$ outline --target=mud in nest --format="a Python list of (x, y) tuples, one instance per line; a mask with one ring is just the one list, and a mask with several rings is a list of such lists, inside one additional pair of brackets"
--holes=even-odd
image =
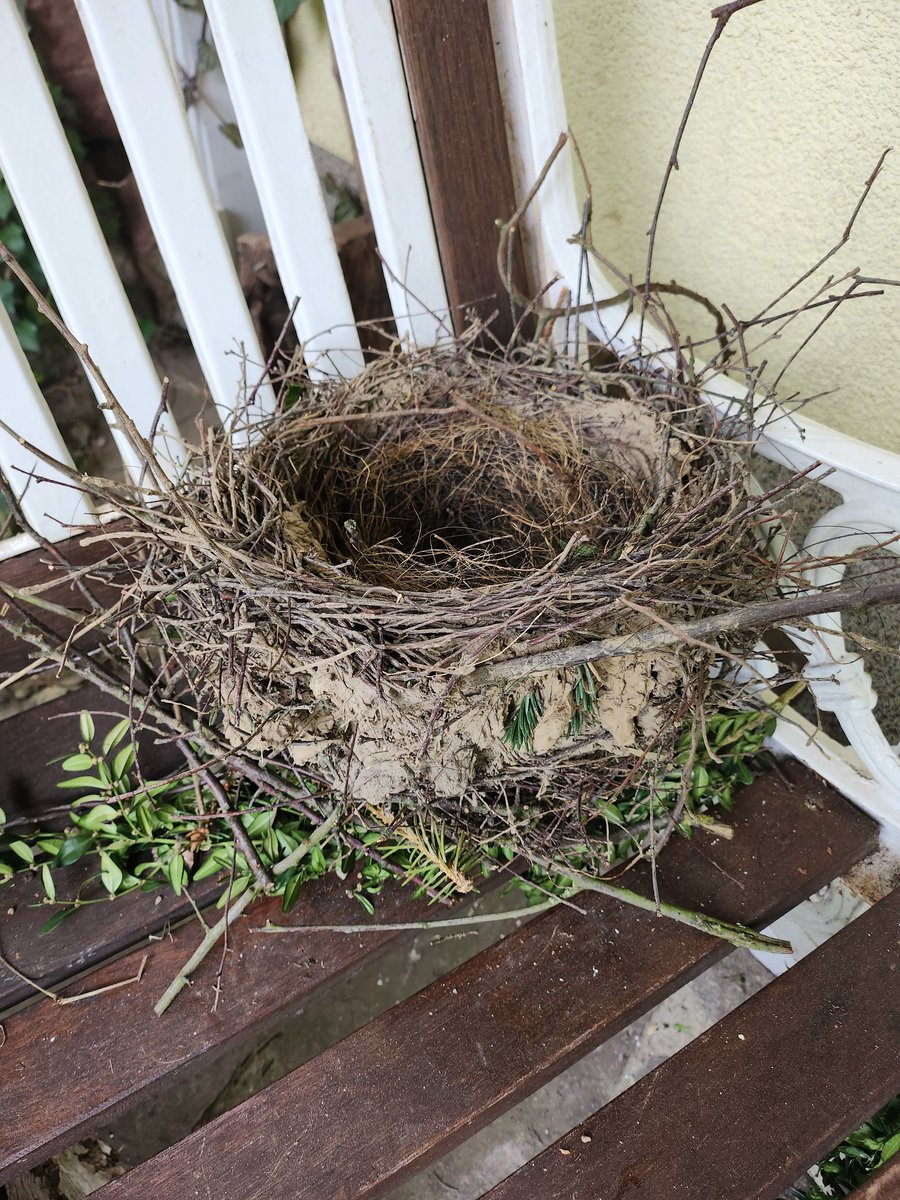
[[(141, 604), (205, 717), (214, 712), (231, 744), (260, 759), (290, 762), (318, 789), (326, 788), (379, 829), (439, 821), (455, 846), (509, 844), (539, 860), (577, 849), (598, 870), (613, 854), (605, 813), (613, 801), (645, 797), (680, 761), (687, 781), (707, 713), (734, 698), (734, 685), (710, 672), (717, 649), (685, 641), (672, 650), (536, 671), (529, 658), (596, 639), (720, 612), (766, 596), (781, 577), (764, 544), (774, 498), (752, 494), (742, 425), (723, 429), (711, 408), (677, 375), (624, 360), (594, 371), (566, 361), (541, 362), (531, 351), (489, 358), (462, 340), (448, 348), (384, 355), (351, 382), (287, 384), (281, 411), (240, 449), (211, 437), (188, 465), (179, 487), (179, 502), (155, 510), (149, 558), (140, 578)], [(686, 782), (675, 807), (679, 819), (691, 800)]]

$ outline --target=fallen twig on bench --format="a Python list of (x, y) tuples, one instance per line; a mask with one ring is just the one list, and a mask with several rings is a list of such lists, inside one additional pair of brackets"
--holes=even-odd
[[(0, 953), (0, 965), (24, 983), (59, 1006), (66, 1006), (99, 996), (132, 984), (141, 982), (149, 955), (143, 956), (136, 972), (127, 978), (71, 996), (62, 996), (58, 993), (41, 985), (23, 973)], [(4, 1030), (4, 1037), (0, 1044), (1, 1048), (6, 1039)]]
[[(225, 934), (228, 928), (263, 891), (262, 886), (248, 888), (228, 906), (225, 915), (214, 925), (208, 928), (200, 944), (172, 981), (153, 1008), (157, 1015), (162, 1015), (177, 996), (189, 982), (191, 975)], [(291, 869), (316, 846), (320, 846), (331, 836), (338, 822), (339, 811), (336, 807), (328, 818), (310, 836), (303, 844), (272, 867), (272, 875), (281, 875)]]

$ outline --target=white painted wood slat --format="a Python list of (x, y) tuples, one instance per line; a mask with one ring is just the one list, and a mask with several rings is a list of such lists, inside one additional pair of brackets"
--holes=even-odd
[[(27, 519), (38, 533), (54, 541), (70, 535), (67, 525), (91, 523), (95, 518), (90, 502), (78, 489), (63, 484), (64, 477), (24, 448), (17, 439), (0, 428), (0, 468), (20, 503)], [(34, 378), (5, 309), (0, 304), (0, 419), (31, 444), (68, 466), (74, 465), (66, 446)], [(61, 482), (39, 482), (23, 473), (33, 471), (42, 478)], [(0, 558), (8, 548), (5, 541), (0, 544)]]
[(379, 250), (386, 265), (385, 277), (399, 333), (419, 345), (431, 345), (451, 331), (445, 321), (449, 309), (390, 0), (325, 0), (326, 12)]
[(313, 376), (352, 377), (363, 368), (363, 359), (349, 298), (305, 128), (281, 30), (272, 0), (206, 0), (206, 11), (259, 197), (279, 274), (289, 304), (299, 298), (294, 323)]
[[(221, 69), (200, 70), (196, 83), (197, 98), (187, 109), (187, 116), (212, 197), (229, 236), (247, 232), (262, 233), (265, 224), (257, 192), (250, 174), (245, 150), (222, 133), (222, 126), (236, 121), (234, 109)], [(169, 57), (179, 79), (198, 70), (198, 43), (203, 36), (205, 12), (184, 7), (174, 0), (152, 0), (155, 17)]]
[[(160, 383), (104, 239), (39, 66), (19, 16), (15, 0), (0, 0), (0, 45), (3, 49), (0, 91), (0, 166), (64, 320), (81, 342), (86, 343), (112, 389), (142, 432), (148, 432), (159, 402)], [(136, 461), (121, 432), (113, 426), (113, 436), (127, 466), (137, 475)], [(166, 417), (159, 428), (177, 446), (177, 430)], [(70, 502), (59, 514), (64, 517), (73, 509)]]
[[(205, 180), (182, 103), (180, 90), (169, 62), (149, 0), (75, 0), (103, 86), (114, 115), (162, 255), (208, 385), (221, 418), (227, 423), (242, 400), (244, 382), (255, 383), (262, 370), (262, 356), (222, 228)], [(273, 411), (274, 397), (268, 383), (258, 390), (252, 418)]]

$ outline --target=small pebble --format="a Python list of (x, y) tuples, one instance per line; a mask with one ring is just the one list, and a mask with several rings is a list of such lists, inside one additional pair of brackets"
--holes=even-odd
[(564, 1156), (569, 1156), (573, 1153), (570, 1149), (562, 1148), (560, 1150), (560, 1154)]
[(587, 1134), (582, 1134), (580, 1139), (582, 1143), (587, 1144), (592, 1141), (592, 1137)]

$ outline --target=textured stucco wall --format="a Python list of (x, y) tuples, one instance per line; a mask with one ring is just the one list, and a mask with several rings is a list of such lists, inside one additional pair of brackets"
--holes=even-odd
[[(654, 276), (662, 281), (674, 278), (747, 317), (837, 241), (869, 173), (884, 147), (897, 145), (858, 222), (853, 242), (828, 267), (832, 270), (860, 265), (869, 274), (900, 278), (900, 0), (768, 0), (734, 16), (714, 52), (687, 133), (660, 225)], [(624, 269), (643, 277), (647, 229), (662, 174), (693, 75), (711, 28), (710, 0), (555, 0), (558, 43), (570, 123), (582, 148), (594, 186), (594, 242)], [(835, 315), (785, 379), (780, 392), (808, 395), (839, 387), (837, 394), (814, 401), (807, 414), (857, 437), (900, 452), (900, 290), (881, 299), (852, 301)], [(776, 363), (786, 351), (770, 345), (765, 355)]]
[(347, 161), (353, 160), (352, 140), (333, 64), (333, 57), (321, 0), (305, 0), (287, 24), (286, 33), (287, 45), (306, 126), (312, 139), (323, 148)]

